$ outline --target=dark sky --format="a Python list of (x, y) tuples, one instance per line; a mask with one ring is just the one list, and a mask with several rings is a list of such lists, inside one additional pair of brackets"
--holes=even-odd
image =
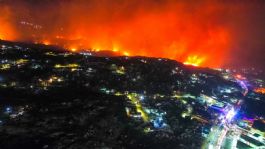
[(233, 52), (230, 56), (231, 61), (233, 62), (235, 66), (241, 66), (241, 64), (248, 66), (257, 66), (265, 69), (265, 12), (265, 1), (244, 1), (244, 3), (237, 2), (240, 7), (238, 8), (240, 13), (236, 15), (231, 15), (229, 18), (229, 25), (233, 28), (231, 30), (234, 40), (233, 46), (231, 47), (231, 51)]
[[(265, 0), (207, 0), (203, 1), (191, 0), (91, 0), (0, 0), (1, 15), (0, 20), (0, 34), (6, 31), (14, 32), (16, 39), (21, 40), (31, 38), (32, 34), (43, 37), (51, 38), (47, 33), (54, 35), (58, 34), (58, 30), (63, 27), (65, 35), (70, 35), (91, 36), (95, 39), (102, 39), (102, 41), (98, 40), (108, 46), (104, 46), (108, 48), (117, 41), (124, 48), (130, 47), (139, 52), (131, 51), (137, 54), (166, 57), (171, 58), (162, 48), (167, 46), (171, 47), (176, 44), (179, 48), (179, 41), (184, 41), (186, 50), (181, 56), (176, 56), (175, 59), (181, 60), (189, 53), (203, 54), (209, 52), (208, 57), (212, 56), (211, 63), (215, 60), (222, 61), (222, 66), (232, 66), (236, 67), (251, 66), (265, 69)], [(24, 20), (42, 25), (45, 29), (44, 31), (30, 31), (22, 28), (18, 22), (24, 21)], [(223, 29), (228, 34), (226, 43), (220, 42), (218, 37), (212, 39), (211, 34), (215, 34), (223, 33)], [(213, 40), (217, 43), (206, 47), (203, 46), (209, 40)], [(169, 49), (168, 51), (171, 55), (180, 52)], [(175, 28), (186, 31), (171, 31)], [(147, 30), (157, 25), (157, 29)], [(205, 36), (198, 36), (195, 34), (202, 34), (205, 33)], [(133, 44), (129, 41), (123, 39), (130, 38)], [(94, 32), (101, 29), (103, 33)], [(95, 40), (89, 40), (90, 45)], [(139, 27), (139, 33), (129, 33), (132, 32), (137, 32)], [(156, 49), (159, 43), (161, 46)], [(151, 52), (145, 49), (152, 49)], [(145, 22), (146, 18), (150, 20)], [(143, 40), (140, 36), (145, 37)], [(122, 35), (128, 35), (124, 37)], [(193, 49), (196, 49), (194, 53)]]

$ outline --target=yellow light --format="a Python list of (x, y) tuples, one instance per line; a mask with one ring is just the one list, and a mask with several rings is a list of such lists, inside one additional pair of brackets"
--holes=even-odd
[(28, 62), (28, 60), (24, 59), (18, 59), (16, 62), (16, 64), (24, 64)]
[(0, 36), (0, 40), (4, 40), (4, 37), (1, 33)]
[(52, 52), (46, 52), (45, 55), (55, 56), (57, 55)]
[(188, 62), (184, 62), (185, 65), (189, 65), (197, 67), (200, 65), (197, 64), (193, 64)]
[(114, 49), (111, 51), (115, 52), (118, 52), (118, 49)]
[(115, 95), (118, 96), (122, 96), (123, 94), (119, 92), (116, 92)]
[(78, 70), (75, 68), (71, 68), (71, 70), (72, 72)]
[(69, 64), (65, 65), (57, 64), (53, 67), (57, 68), (76, 68), (80, 66), (81, 65), (77, 64), (73, 63), (75, 64)]
[(79, 65), (77, 64), (68, 64), (67, 67), (71, 67), (71, 68), (75, 67), (79, 67)]
[(205, 59), (206, 58), (201, 58), (196, 55), (192, 56), (189, 56), (185, 62), (184, 63), (185, 65), (189, 65), (196, 66), (196, 67), (201, 65), (201, 64)]
[(116, 46), (115, 45), (112, 49), (112, 52), (118, 52), (119, 50), (120, 49)]
[(11, 68), (10, 64), (3, 64), (1, 65), (0, 66), (0, 70), (4, 70), (9, 69)]
[(50, 83), (54, 82), (53, 81), (53, 78), (51, 78), (47, 81)]
[(142, 106), (141, 103), (140, 104), (138, 97), (137, 99), (135, 94), (130, 94), (128, 95), (127, 96), (127, 97), (130, 101), (131, 99), (131, 102), (135, 104), (136, 110), (137, 112), (141, 113), (142, 118), (144, 122), (148, 122), (149, 120), (149, 118), (146, 112), (144, 111)]
[(77, 49), (75, 48), (71, 48), (71, 49), (72, 52), (76, 52)]
[(127, 52), (123, 52), (123, 55), (128, 56), (129, 56), (131, 55)]

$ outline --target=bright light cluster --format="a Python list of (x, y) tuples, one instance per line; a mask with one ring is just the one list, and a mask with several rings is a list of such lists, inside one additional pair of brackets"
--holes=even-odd
[(201, 65), (202, 63), (205, 59), (206, 58), (199, 57), (196, 55), (192, 56), (189, 56), (185, 62), (184, 63), (185, 65), (189, 65), (196, 66), (196, 67)]
[(226, 120), (230, 122), (236, 114), (236, 110), (235, 112), (234, 108), (231, 108), (227, 113), (225, 117)]

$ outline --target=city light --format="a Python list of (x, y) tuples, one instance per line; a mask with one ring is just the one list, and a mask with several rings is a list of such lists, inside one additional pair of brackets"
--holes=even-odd
[(265, 88), (256, 88), (254, 91), (258, 93), (265, 94)]
[(75, 63), (71, 64), (67, 64), (65, 65), (59, 64), (57, 64), (53, 67), (58, 68), (76, 68), (80, 66), (77, 64), (73, 64)]
[[(34, 77), (27, 87), (21, 85), (19, 81), (9, 79), (7, 75), (0, 81), (0, 88), (27, 88), (37, 94), (40, 92), (48, 92), (54, 88), (60, 88), (66, 86), (75, 79), (83, 75), (82, 81), (76, 83), (77, 84), (86, 80), (93, 79), (98, 75), (97, 82), (82, 84), (81, 86), (89, 88), (93, 84), (99, 84), (92, 89), (97, 90), (106, 95), (113, 95), (126, 101), (124, 113), (133, 121), (144, 124), (139, 126), (143, 132), (148, 133), (156, 131), (161, 131), (165, 132), (172, 129), (170, 122), (169, 115), (166, 107), (170, 102), (182, 110), (176, 115), (182, 117), (181, 121), (196, 121), (204, 126), (209, 124), (209, 131), (205, 131), (201, 133), (207, 143), (204, 144), (205, 148), (216, 146), (218, 148), (225, 146), (225, 140), (230, 137), (235, 137), (239, 139), (233, 141), (233, 147), (240, 141), (242, 141), (242, 137), (231, 135), (243, 130), (248, 129), (260, 135), (261, 133), (253, 128), (254, 122), (260, 118), (249, 118), (251, 119), (241, 118), (240, 107), (244, 103), (242, 97), (247, 96), (252, 96), (259, 100), (259, 95), (254, 93), (262, 93), (263, 80), (255, 80), (255, 84), (250, 84), (251, 79), (245, 77), (237, 72), (229, 70), (224, 72), (222, 69), (213, 72), (198, 68), (188, 67), (175, 63), (168, 73), (164, 73), (160, 76), (166, 76), (178, 85), (184, 87), (174, 91), (174, 85), (167, 87), (167, 84), (163, 84), (158, 90), (152, 88), (155, 92), (151, 95), (147, 87), (140, 89), (143, 84), (140, 83), (146, 80), (141, 66), (152, 64), (152, 61), (143, 57), (129, 57), (96, 58), (83, 54), (87, 52), (73, 53), (68, 51), (62, 52), (48, 50), (41, 53), (48, 59), (42, 62), (28, 56), (27, 53), (10, 60), (8, 58), (1, 60), (0, 69), (4, 72), (16, 70), (20, 71), (25, 67), (37, 71), (49, 66), (51, 71), (44, 76)], [(4, 115), (14, 121), (19, 116), (23, 116), (26, 111), (19, 108), (6, 107), (3, 111)], [(199, 66), (205, 62), (203, 57), (196, 55), (192, 55), (187, 58), (186, 65)], [(224, 84), (216, 87), (207, 85), (207, 80), (215, 77), (225, 78), (217, 81)], [(6, 54), (6, 49), (17, 50), (23, 51), (25, 47), (19, 46), (0, 45), (2, 52)], [(130, 52), (124, 52), (120, 49), (115, 48), (112, 52), (126, 56)], [(155, 62), (162, 64), (167, 63), (166, 59), (159, 58)], [(199, 85), (207, 87), (199, 87), (196, 96), (193, 92), (193, 88)], [(0, 117), (2, 121), (1, 127), (6, 124), (7, 120)], [(263, 137), (256, 137), (256, 141), (262, 142)], [(152, 65), (145, 69), (152, 68), (151, 72), (156, 72)], [(187, 79), (182, 80), (178, 80), (177, 75)], [(103, 50), (97, 49), (88, 52), (98, 52)], [(166, 91), (160, 92), (163, 88), (168, 88), (169, 92)], [(127, 88), (124, 90), (119, 86), (123, 84)], [(253, 138), (255, 136), (249, 132), (247, 135)], [(93, 61), (97, 62), (89, 64), (86, 60)], [(132, 60), (131, 65), (127, 65), (128, 60)], [(79, 55), (79, 59), (75, 60), (75, 55)], [(79, 49), (72, 48), (73, 51), (79, 51)], [(249, 90), (253, 90), (252, 94), (248, 94)], [(256, 89), (247, 88), (251, 85)], [(71, 59), (71, 61), (64, 61), (64, 59)], [(106, 79), (105, 72), (110, 80)], [(205, 70), (199, 72), (193, 70)], [(104, 73), (98, 73), (105, 69)], [(155, 82), (160, 81), (155, 78)], [(116, 79), (120, 82), (115, 83)], [(117, 85), (112, 86), (113, 82)], [(154, 64), (155, 69), (157, 64)], [(250, 143), (246, 140), (245, 143)], [(26, 50), (30, 53), (32, 51)]]
[(191, 149), (197, 148), (208, 149), (265, 149), (265, 91), (264, 30), (265, 6), (263, 2), (208, 0), (203, 1), (167, 0), (46, 0), (0, 0), (0, 140), (0, 149), (11, 148), (64, 148), (132, 148), (147, 149), (151, 148), (166, 149), (184, 148)]
[(236, 114), (235, 110), (233, 109), (235, 108), (233, 108), (229, 110), (226, 115), (225, 118), (228, 122), (230, 122)]

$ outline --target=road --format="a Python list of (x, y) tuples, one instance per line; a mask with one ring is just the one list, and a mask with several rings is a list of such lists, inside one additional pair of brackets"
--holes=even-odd
[(141, 116), (144, 122), (148, 122), (149, 120), (148, 114), (144, 111), (140, 101), (137, 96), (136, 94), (128, 94), (127, 97), (131, 102), (135, 105), (137, 112), (141, 113)]
[[(201, 147), (204, 149), (219, 149), (223, 148), (228, 149), (236, 149), (236, 146), (242, 132), (236, 125), (231, 123), (233, 120), (233, 118), (234, 114), (232, 117), (227, 114), (231, 111), (229, 111), (226, 115), (225, 121), (217, 126), (213, 126), (212, 129), (212, 130), (206, 139), (206, 140), (203, 146)], [(237, 80), (238, 83), (242, 88), (244, 90), (243, 94), (245, 97), (248, 93), (248, 89), (246, 85), (243, 81), (239, 80)], [(229, 110), (234, 109), (236, 110), (234, 111), (240, 110), (235, 108), (234, 106)], [(230, 140), (231, 143), (226, 143), (230, 141), (227, 141), (225, 144), (225, 140)], [(237, 108), (240, 108), (240, 105), (237, 105)]]

